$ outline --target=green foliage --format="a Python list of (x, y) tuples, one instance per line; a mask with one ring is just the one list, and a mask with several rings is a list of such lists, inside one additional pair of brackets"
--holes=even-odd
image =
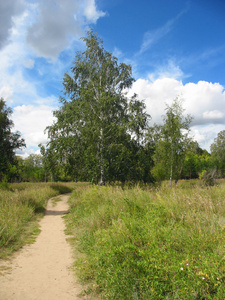
[(32, 154), (27, 157), (28, 158), (22, 159), (20, 161), (20, 166), (19, 164), (20, 170), (19, 179), (20, 181), (33, 182), (38, 182), (45, 181), (46, 179), (44, 167), (43, 168), (42, 156), (37, 154)]
[(196, 149), (191, 149), (186, 153), (181, 177), (186, 179), (190, 179), (197, 178), (202, 179), (203, 174), (207, 170), (211, 170), (215, 168), (215, 165), (211, 156), (206, 150), (202, 151), (199, 151), (200, 148)]
[(143, 190), (136, 188), (125, 190), (110, 187), (100, 188), (96, 187), (80, 191), (74, 191), (70, 200), (71, 214), (67, 216), (67, 226), (78, 242), (78, 246), (83, 255), (76, 263), (77, 272), (81, 279), (89, 282), (92, 291), (100, 293), (103, 299), (225, 299), (225, 293), (224, 286), (225, 282), (224, 245), (225, 211), (224, 198), (225, 186), (224, 182), (219, 186), (208, 189), (204, 188), (199, 185), (191, 185), (187, 186), (182, 182), (182, 188), (171, 189), (164, 187), (154, 190)]
[(0, 254), (0, 258), (8, 255), (13, 251), (18, 249), (26, 242), (28, 238), (32, 236), (34, 231), (37, 231), (38, 226), (36, 222), (44, 213), (46, 204), (48, 199), (59, 194), (71, 192), (75, 184), (74, 183), (66, 184), (59, 183), (57, 184), (47, 184), (43, 183), (39, 184), (23, 183), (11, 184), (5, 183), (0, 185)]
[(138, 162), (142, 165), (144, 150), (142, 144), (143, 137), (147, 124), (148, 116), (145, 111), (145, 106), (143, 101), (137, 100), (137, 94), (128, 99), (124, 90), (130, 87), (133, 82), (131, 66), (123, 63), (118, 63), (117, 58), (103, 48), (103, 43), (92, 30), (87, 32), (87, 37), (83, 38), (86, 45), (85, 51), (76, 55), (75, 60), (70, 73), (66, 73), (63, 80), (65, 98), (60, 99), (62, 105), (59, 110), (55, 111), (56, 122), (47, 128), (50, 141), (45, 150), (42, 146), (42, 152), (46, 169), (51, 170), (53, 177), (57, 178), (59, 170), (64, 169), (66, 174), (70, 176), (74, 180), (87, 180), (105, 185), (105, 181), (113, 181), (118, 180), (122, 181), (134, 179), (144, 180), (148, 177), (134, 164), (138, 156)]
[(213, 159), (218, 171), (220, 171), (224, 177), (225, 173), (225, 130), (222, 131), (217, 134), (217, 138), (214, 139), (214, 144), (213, 142), (210, 148), (212, 156), (212, 160)]
[(155, 165), (152, 172), (158, 180), (170, 179), (170, 185), (173, 179), (177, 182), (181, 176), (182, 171), (186, 153), (190, 144), (191, 140), (189, 137), (190, 125), (192, 119), (189, 115), (184, 118), (183, 114), (182, 102), (177, 99), (176, 98), (170, 108), (168, 105), (166, 108), (166, 113), (163, 119), (164, 122), (162, 127), (160, 129), (160, 135), (159, 140), (156, 144), (156, 148), (154, 157)]
[(208, 186), (214, 186), (215, 184), (216, 179), (218, 178), (217, 171), (216, 169), (212, 169), (214, 170), (209, 170), (203, 173), (205, 174), (202, 175), (202, 179), (205, 185)]
[(1, 97), (0, 99), (0, 181), (6, 180), (8, 179), (9, 173), (13, 173), (15, 172), (14, 167), (15, 169), (14, 165), (16, 165), (15, 154), (15, 150), (18, 149), (25, 147), (25, 143), (23, 139), (21, 139), (19, 132), (12, 133), (13, 122), (9, 118), (12, 113), (12, 112), (11, 108), (7, 107), (5, 102)]

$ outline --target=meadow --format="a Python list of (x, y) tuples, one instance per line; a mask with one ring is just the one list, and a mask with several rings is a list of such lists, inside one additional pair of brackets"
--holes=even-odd
[(67, 232), (74, 236), (72, 242), (77, 258), (75, 264), (76, 273), (87, 286), (84, 293), (96, 294), (103, 299), (219, 299), (225, 299), (225, 181), (211, 187), (202, 186), (201, 182), (184, 182), (180, 181), (176, 187), (170, 188), (165, 184), (158, 188), (141, 188), (137, 186), (132, 188), (92, 186), (88, 187), (78, 187), (74, 190), (70, 199), (70, 214), (66, 215)]
[(3, 183), (0, 186), (0, 258), (4, 258), (20, 248), (26, 243), (33, 242), (39, 231), (38, 221), (43, 217), (45, 211), (47, 200), (60, 194), (71, 192), (74, 187), (75, 183), (15, 183), (11, 184)]

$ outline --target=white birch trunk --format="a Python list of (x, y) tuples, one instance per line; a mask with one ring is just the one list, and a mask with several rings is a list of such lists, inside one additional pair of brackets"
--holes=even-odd
[(171, 144), (171, 163), (170, 178), (170, 187), (172, 187), (172, 183), (173, 169), (173, 147)]
[(103, 144), (103, 130), (101, 127), (100, 134), (100, 186), (104, 186), (105, 184), (105, 174), (104, 165), (103, 150), (104, 145)]

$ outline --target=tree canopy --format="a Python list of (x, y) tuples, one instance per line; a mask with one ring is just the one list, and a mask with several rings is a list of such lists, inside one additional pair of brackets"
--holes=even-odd
[(10, 172), (10, 168), (15, 164), (16, 164), (15, 155), (15, 150), (18, 149), (25, 147), (25, 143), (24, 139), (22, 139), (20, 134), (18, 131), (14, 133), (12, 132), (13, 122), (10, 118), (10, 116), (12, 113), (12, 109), (6, 106), (6, 104), (3, 98), (1, 98), (0, 101), (0, 181), (2, 181), (4, 177), (5, 176)]
[(221, 131), (220, 131), (215, 139), (210, 148), (212, 156), (213, 159), (218, 171), (220, 171), (222, 176), (224, 176), (225, 174), (225, 130)]
[(124, 63), (119, 63), (117, 58), (104, 49), (102, 40), (91, 29), (83, 39), (86, 46), (85, 50), (76, 54), (73, 64), (69, 72), (65, 73), (63, 80), (64, 94), (60, 99), (60, 108), (54, 112), (55, 122), (45, 129), (48, 133), (49, 141), (46, 147), (41, 145), (42, 165), (46, 179), (57, 180), (79, 180), (90, 181), (104, 185), (106, 181), (141, 181), (148, 182), (156, 180), (168, 180), (177, 182), (179, 178), (197, 178), (214, 165), (210, 155), (206, 150), (206, 154), (190, 137), (190, 125), (193, 118), (189, 115), (185, 116), (182, 101), (176, 97), (171, 106), (167, 105), (163, 119), (163, 125), (155, 125), (151, 128), (148, 121), (150, 117), (146, 112), (144, 101), (139, 100), (136, 94), (129, 98), (127, 92), (134, 81), (131, 66)]
[(50, 140), (44, 152), (51, 162), (51, 168), (56, 171), (56, 165), (60, 162), (71, 175), (73, 178), (86, 179), (92, 180), (96, 182), (100, 181), (101, 186), (105, 184), (105, 180), (119, 180), (123, 181), (131, 178), (138, 172), (134, 163), (134, 157), (139, 153), (147, 123), (149, 117), (145, 111), (145, 106), (143, 102), (137, 99), (137, 95), (133, 95), (132, 99), (127, 99), (126, 89), (129, 88), (134, 81), (131, 66), (123, 63), (118, 63), (118, 59), (103, 48), (103, 43), (94, 32), (91, 30), (87, 32), (87, 37), (83, 38), (86, 45), (86, 51), (77, 53), (70, 73), (66, 73), (63, 80), (64, 90), (64, 97), (60, 98), (61, 108), (53, 113), (56, 118), (56, 122), (47, 128)]
[(166, 112), (163, 118), (163, 122), (157, 144), (154, 156), (155, 164), (153, 169), (153, 173), (156, 178), (169, 179), (171, 184), (173, 179), (177, 182), (181, 175), (185, 158), (187, 151), (190, 146), (191, 139), (189, 138), (190, 125), (192, 117), (188, 115), (185, 117), (183, 114), (182, 102), (178, 99), (175, 99), (170, 107), (167, 105), (165, 110)]

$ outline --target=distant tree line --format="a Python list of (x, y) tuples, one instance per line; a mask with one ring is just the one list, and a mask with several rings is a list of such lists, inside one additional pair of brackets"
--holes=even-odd
[(50, 140), (46, 146), (40, 145), (41, 155), (31, 155), (24, 159), (15, 155), (16, 150), (26, 146), (19, 133), (11, 133), (13, 124), (9, 117), (12, 112), (6, 105), (3, 99), (0, 100), (0, 181), (89, 181), (103, 186), (106, 182), (150, 182), (168, 180), (176, 182), (180, 179), (187, 179), (200, 178), (215, 170), (218, 176), (225, 177), (225, 131), (220, 132), (211, 147), (211, 154), (201, 148), (190, 136), (190, 126), (192, 119), (190, 115), (185, 116), (181, 99), (176, 98), (170, 106), (166, 106), (162, 125), (155, 124), (150, 126), (150, 117), (146, 111), (144, 101), (139, 100), (136, 94), (129, 98), (127, 92), (134, 81), (132, 74), (131, 66), (123, 63), (118, 63), (118, 59), (104, 49), (102, 42), (91, 29), (83, 39), (86, 44), (86, 50), (77, 54), (71, 70), (63, 77), (64, 97), (60, 98), (61, 107), (54, 112), (55, 122), (46, 128)]

